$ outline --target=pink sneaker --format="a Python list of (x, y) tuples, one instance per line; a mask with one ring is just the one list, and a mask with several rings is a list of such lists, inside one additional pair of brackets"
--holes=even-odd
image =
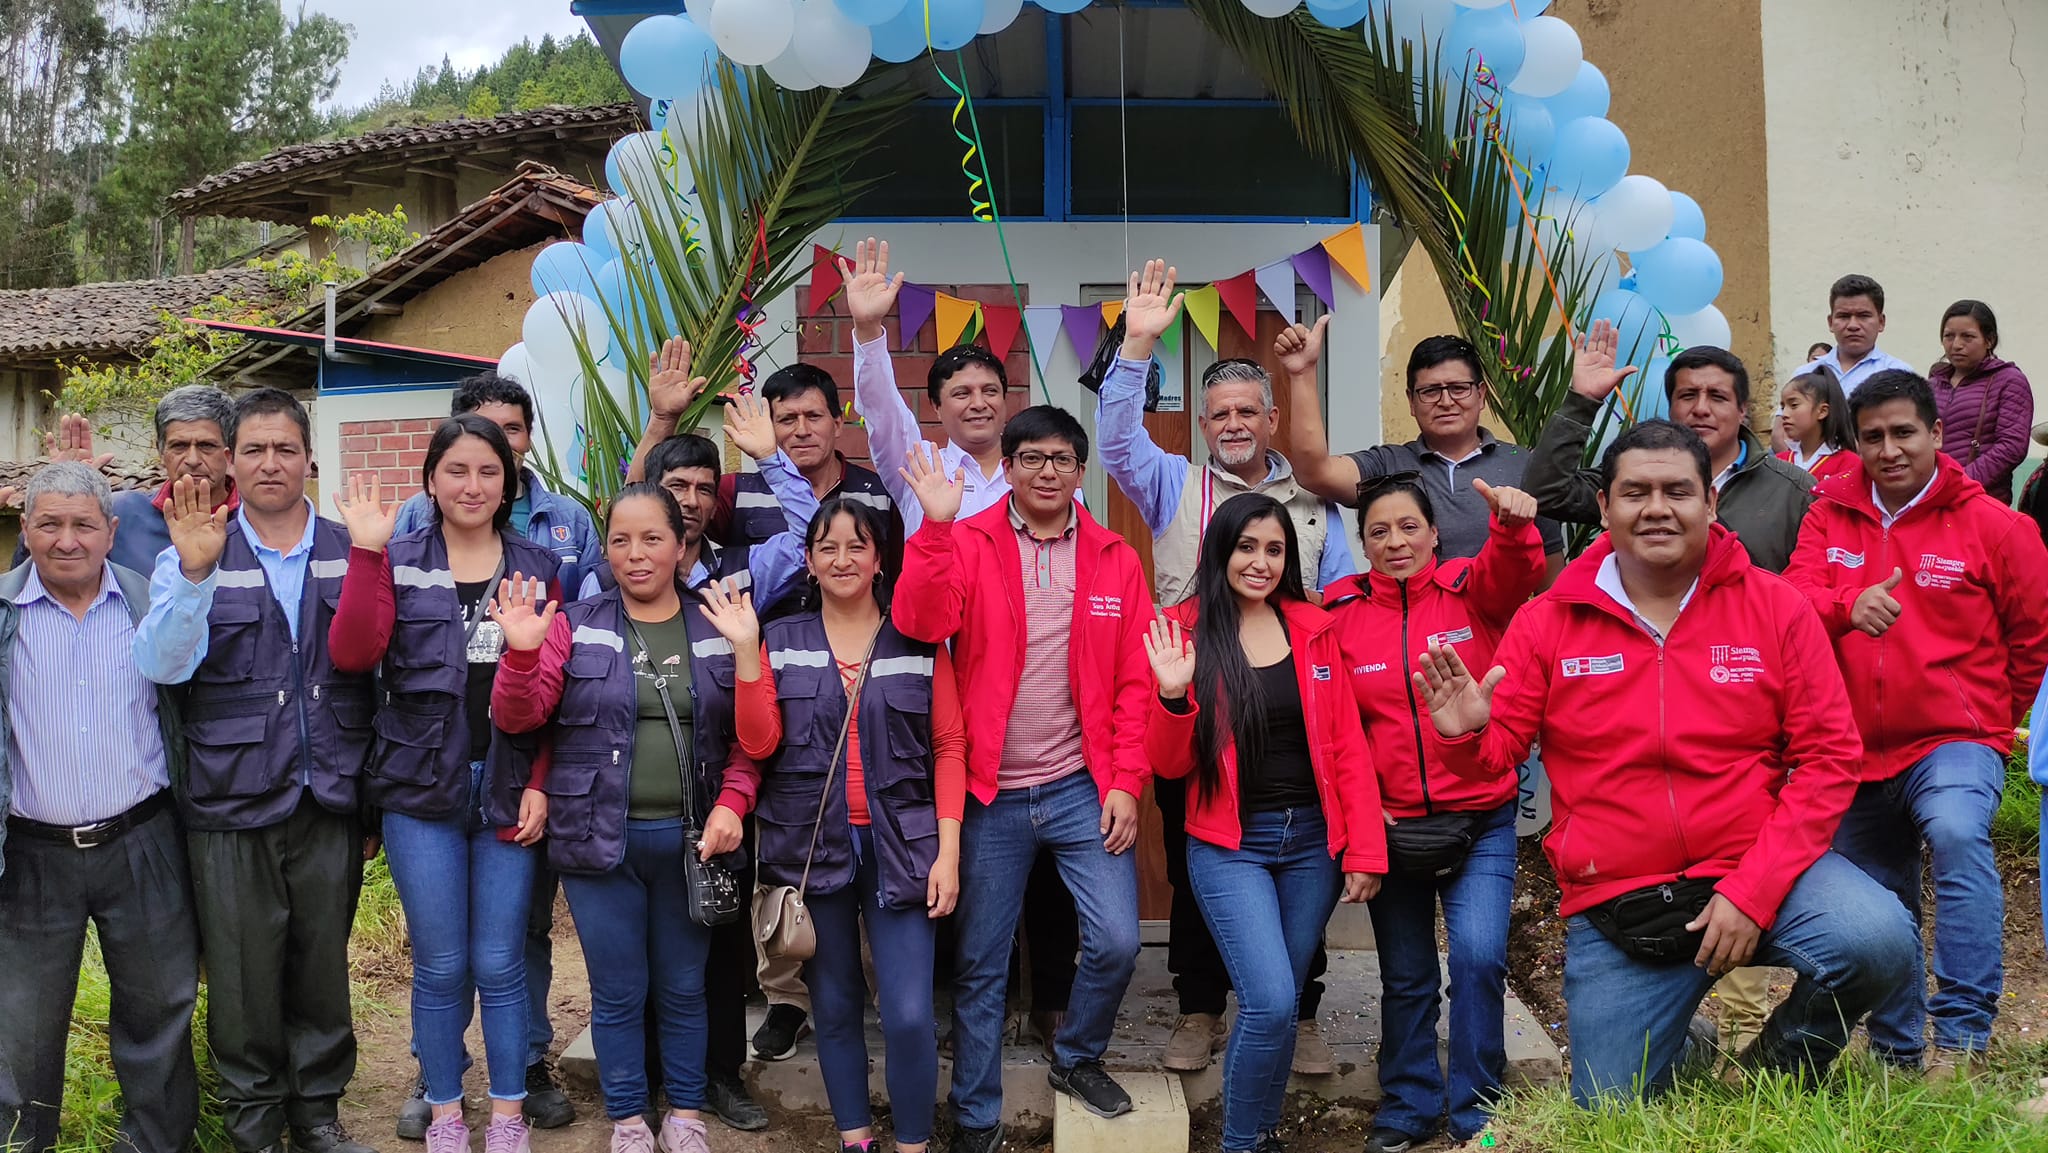
[(458, 1111), (430, 1124), (425, 1134), (427, 1153), (470, 1153), (470, 1131), (461, 1113)]
[(614, 1122), (609, 1153), (655, 1153), (656, 1138), (654, 1132), (641, 1121), (635, 1120), (631, 1122)]
[(493, 1114), (485, 1135), (485, 1153), (530, 1153), (529, 1127), (522, 1114), (516, 1112), (508, 1115)]
[(706, 1127), (701, 1120), (685, 1119), (669, 1114), (664, 1121), (660, 1138), (660, 1153), (709, 1153)]

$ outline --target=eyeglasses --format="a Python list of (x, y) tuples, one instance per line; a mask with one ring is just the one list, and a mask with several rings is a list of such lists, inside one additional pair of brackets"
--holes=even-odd
[(1398, 472), (1384, 474), (1361, 480), (1358, 486), (1358, 507), (1362, 510), (1383, 491), (1410, 486), (1419, 485), (1423, 475), (1418, 471), (1406, 470)]
[(1055, 472), (1062, 475), (1072, 475), (1078, 471), (1081, 463), (1079, 457), (1071, 453), (1048, 454), (1036, 451), (1027, 450), (1016, 453), (1012, 460), (1026, 472), (1039, 472), (1049, 463)]
[(1448, 395), (1451, 399), (1461, 402), (1470, 399), (1479, 393), (1482, 384), (1475, 381), (1454, 381), (1411, 390), (1409, 395), (1425, 404), (1433, 404)]

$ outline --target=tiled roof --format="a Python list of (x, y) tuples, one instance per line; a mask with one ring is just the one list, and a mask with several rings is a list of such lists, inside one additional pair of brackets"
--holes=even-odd
[(236, 294), (254, 300), (275, 295), (264, 271), (243, 268), (152, 280), (87, 284), (67, 288), (0, 291), (0, 362), (46, 361), (65, 356), (136, 352), (160, 331), (159, 311), (183, 317), (215, 296)]
[[(166, 479), (161, 466), (156, 462), (133, 464), (116, 461), (101, 470), (116, 492), (134, 489), (154, 490), (160, 488)], [(0, 487), (13, 486), (18, 487), (25, 486), (34, 473), (44, 466), (44, 460), (29, 461), (0, 461)], [(9, 509), (4, 511), (18, 514), (19, 509)]]

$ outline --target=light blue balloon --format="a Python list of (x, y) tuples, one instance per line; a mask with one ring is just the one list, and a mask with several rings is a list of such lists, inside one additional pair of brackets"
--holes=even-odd
[(1502, 106), (1502, 116), (1510, 153), (1520, 164), (1533, 169), (1545, 163), (1553, 152), (1556, 138), (1556, 128), (1549, 111), (1541, 100), (1508, 94)]
[(1320, 3), (1316, 0), (1308, 0), (1307, 7), (1313, 17), (1328, 27), (1341, 30), (1358, 25), (1371, 15), (1375, 7), (1374, 0), (1338, 0), (1336, 4)]
[(1550, 0), (1522, 0), (1517, 7), (1517, 14), (1520, 20), (1525, 22), (1543, 14), (1550, 5)]
[(1608, 82), (1601, 70), (1589, 61), (1582, 61), (1574, 79), (1563, 91), (1546, 99), (1554, 121), (1561, 127), (1572, 120), (1584, 117), (1606, 117), (1611, 103), (1611, 93)]
[(1669, 239), (1641, 253), (1631, 255), (1640, 294), (1668, 315), (1680, 316), (1696, 312), (1712, 303), (1722, 287), (1724, 272), (1719, 256), (1704, 241), (1688, 238)]
[(611, 233), (609, 216), (601, 211), (592, 211), (586, 216), (582, 229), (582, 243), (590, 250), (591, 256), (601, 267), (616, 260), (618, 256), (617, 244)]
[(1589, 327), (1591, 322), (1604, 319), (1614, 324), (1617, 336), (1617, 361), (1641, 364), (1654, 347), (1655, 338), (1661, 333), (1662, 323), (1657, 309), (1650, 300), (1636, 292), (1621, 288), (1613, 288), (1600, 293), (1586, 319)]
[(841, 12), (854, 22), (871, 27), (877, 27), (895, 18), (908, 6), (906, 0), (833, 0)]
[(629, 31), (620, 45), (619, 64), (622, 75), (633, 89), (645, 96), (691, 94), (701, 88), (706, 65), (716, 58), (718, 49), (709, 34), (684, 15), (657, 15), (642, 20)]
[(1670, 363), (1669, 357), (1657, 356), (1650, 359), (1646, 367), (1626, 380), (1619, 391), (1629, 405), (1625, 413), (1615, 397), (1611, 396), (1603, 403), (1602, 410), (1595, 418), (1593, 427), (1600, 430), (1596, 457), (1604, 456), (1605, 451), (1620, 434), (1627, 423), (1638, 423), (1653, 419), (1669, 419), (1669, 404), (1664, 385), (1664, 377)]
[(624, 267), (621, 260), (615, 258), (608, 261), (596, 271), (593, 277), (594, 296), (615, 314), (620, 313), (629, 299), (626, 289)]
[(1441, 62), (1446, 73), (1454, 77), (1470, 75), (1482, 60), (1494, 72), (1499, 85), (1504, 89), (1520, 71), (1525, 60), (1526, 48), (1522, 32), (1506, 5), (1490, 9), (1464, 9), (1457, 16), (1442, 39)]
[(925, 52), (927, 44), (923, 9), (919, 0), (911, 0), (896, 16), (872, 29), (872, 51), (875, 58), (891, 63), (905, 63)]
[(594, 274), (604, 263), (589, 246), (575, 242), (557, 242), (544, 248), (536, 256), (530, 270), (530, 281), (537, 296), (553, 292), (572, 292), (595, 299), (598, 295)]
[(1668, 234), (1668, 238), (1684, 238), (1705, 241), (1706, 224), (1701, 206), (1690, 195), (1672, 190), (1671, 195), (1674, 209), (1674, 222)]
[(649, 129), (659, 132), (665, 128), (669, 120), (674, 100), (670, 98), (651, 98), (649, 109)]
[(1076, 13), (1088, 7), (1091, 0), (1032, 0), (1043, 10), (1060, 14), (1069, 14)]
[(1620, 128), (1604, 118), (1582, 117), (1559, 126), (1546, 180), (1564, 195), (1581, 199), (1592, 199), (1612, 188), (1628, 172), (1630, 148), (1625, 135)]
[(978, 34), (986, 9), (985, 0), (908, 0), (906, 10), (916, 12), (922, 25), (924, 11), (928, 4), (930, 24), (930, 42), (939, 51), (953, 51), (963, 47)]

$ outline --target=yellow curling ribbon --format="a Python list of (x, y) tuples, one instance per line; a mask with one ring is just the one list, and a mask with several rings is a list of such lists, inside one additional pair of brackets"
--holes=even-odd
[[(980, 222), (995, 223), (995, 209), (985, 178), (985, 166), (979, 162), (980, 151), (978, 135), (964, 83), (956, 83), (939, 64), (931, 31), (931, 13), (929, 0), (921, 0), (928, 54), (940, 79), (957, 97), (951, 115), (951, 126), (955, 136), (966, 148), (961, 161), (962, 173), (967, 177), (971, 217)], [(963, 112), (967, 113), (972, 132), (962, 130), (961, 121)]]

